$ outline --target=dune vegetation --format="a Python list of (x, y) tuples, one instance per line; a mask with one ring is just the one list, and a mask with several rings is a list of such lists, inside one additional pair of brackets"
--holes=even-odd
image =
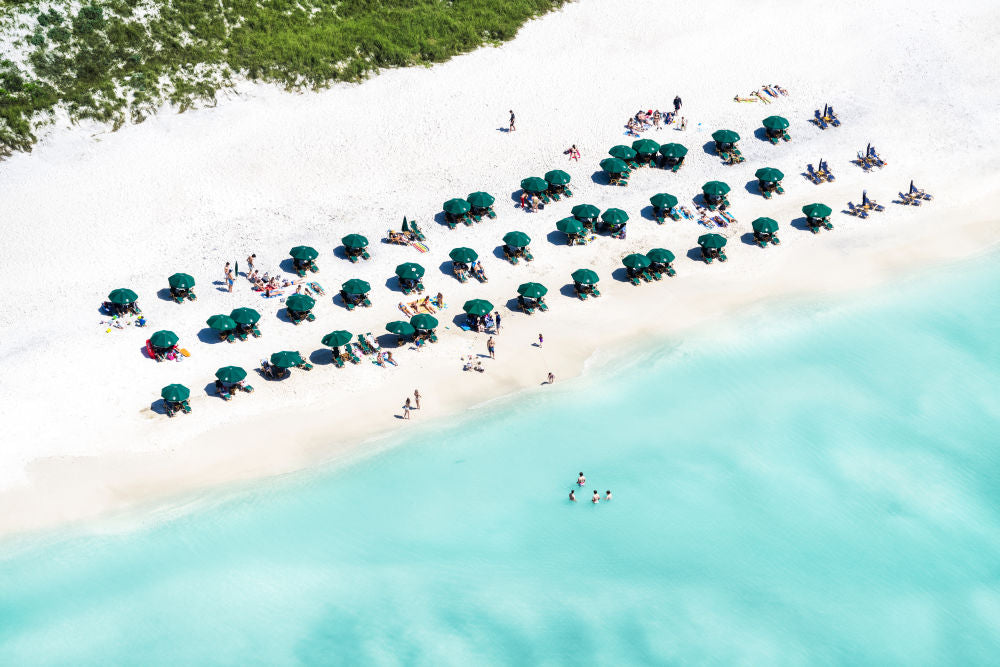
[(37, 138), (36, 129), (63, 111), (74, 121), (89, 119), (117, 128), (126, 122), (139, 122), (167, 101), (183, 111), (191, 105), (213, 101), (217, 91), (238, 77), (280, 83), (291, 88), (320, 87), (335, 81), (357, 81), (381, 68), (432, 64), (479, 47), (511, 39), (526, 20), (563, 5), (567, 0), (95, 0), (88, 3), (8, 0), (0, 6), (0, 154), (30, 150)]

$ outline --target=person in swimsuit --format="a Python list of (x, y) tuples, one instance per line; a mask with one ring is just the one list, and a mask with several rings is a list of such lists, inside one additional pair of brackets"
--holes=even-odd
[(570, 501), (574, 502), (578, 502), (575, 495), (575, 491), (571, 489), (569, 493), (569, 497)]
[(580, 471), (578, 478), (577, 485), (583, 487), (586, 483), (586, 479), (583, 473), (581, 472)]
[(606, 493), (605, 499), (606, 501), (610, 501), (612, 498), (612, 494), (611, 490), (607, 490)]
[(512, 132), (516, 130), (515, 123), (515, 116), (514, 112), (510, 109), (509, 114), (510, 112), (509, 131)]
[(594, 504), (598, 504), (600, 501), (600, 495), (596, 489), (595, 489), (593, 493), (592, 502)]

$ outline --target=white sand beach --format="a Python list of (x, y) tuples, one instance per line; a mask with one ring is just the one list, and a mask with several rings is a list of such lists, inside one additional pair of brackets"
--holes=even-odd
[[(387, 71), (365, 83), (301, 94), (244, 82), (215, 106), (177, 114), (172, 109), (116, 132), (94, 126), (54, 127), (33, 152), (0, 161), (0, 195), (5, 203), (3, 261), (7, 282), (0, 309), (0, 394), (5, 432), (0, 462), (0, 535), (81, 519), (222, 484), (273, 475), (375, 450), (383, 437), (413, 426), (398, 418), (402, 401), (418, 387), (424, 399), (412, 422), (427, 422), (514, 391), (538, 391), (550, 370), (561, 383), (580, 373), (593, 353), (684, 331), (769, 300), (858, 289), (938, 263), (977, 257), (1000, 241), (996, 210), (1000, 180), (990, 137), (998, 95), (1000, 6), (984, 1), (954, 7), (933, 3), (670, 2), (582, 0), (526, 25), (514, 41), (428, 68)], [(384, 335), (386, 322), (403, 318), (393, 268), (410, 260), (424, 265), (428, 294), (445, 294), (438, 344), (393, 352), (399, 367), (379, 368), (368, 361), (336, 370), (319, 339), (336, 328)], [(316, 321), (296, 326), (278, 316), (281, 299), (263, 299), (241, 275), (231, 295), (221, 286), (223, 265), (256, 253), (259, 268), (281, 273), (279, 265), (294, 245), (314, 246), (326, 296), (315, 305)], [(650, 130), (642, 136), (690, 149), (683, 170), (639, 169), (625, 188), (607, 185), (598, 165), (612, 145), (632, 143), (622, 126), (638, 109), (669, 109), (680, 94), (688, 130)], [(649, 196), (668, 191), (688, 206), (709, 179), (728, 182), (735, 224), (726, 229), (728, 262), (706, 265), (689, 255), (705, 228), (690, 220), (658, 224), (648, 217)], [(255, 367), (278, 350), (299, 350), (317, 366), (279, 382), (248, 376), (256, 391), (227, 403), (207, 392), (219, 366)], [(577, 203), (624, 209), (630, 217), (625, 241), (602, 236), (585, 247), (569, 247), (554, 225)], [(488, 298), (504, 317), (495, 359), (482, 374), (462, 371), (461, 356), (484, 352), (487, 335), (463, 331), (454, 322), (468, 298)], [(557, 168), (571, 173), (574, 196), (529, 214), (515, 206), (521, 179)], [(622, 256), (665, 247), (677, 254), (677, 277), (636, 287), (619, 279)], [(479, 190), (495, 195), (497, 218), (453, 230), (435, 220), (445, 200)], [(204, 321), (241, 305), (260, 310), (262, 338), (230, 344), (212, 341)], [(108, 330), (98, 306), (118, 286), (135, 290), (150, 327)], [(490, 282), (461, 284), (449, 274), (448, 251), (465, 245), (479, 252)], [(192, 356), (180, 362), (155, 363), (143, 354), (144, 341), (158, 329), (172, 329)], [(518, 285), (531, 280), (549, 287), (549, 312), (527, 316), (511, 310)], [(193, 413), (169, 419), (152, 408), (165, 384), (190, 386)], [(727, 167), (708, 148), (713, 130), (739, 131), (745, 163)], [(349, 312), (331, 297), (351, 277), (371, 282), (373, 307)], [(790, 225), (812, 201), (831, 205), (835, 230), (814, 235)], [(388, 229), (398, 229), (404, 215), (421, 223), (430, 251), (380, 243)], [(512, 266), (495, 254), (511, 229), (531, 235), (534, 262)], [(561, 293), (581, 266), (599, 272), (602, 297), (583, 302)], [(763, 250), (742, 240), (760, 215), (779, 221), (782, 245)], [(157, 295), (179, 270), (195, 276), (198, 301), (178, 305)], [(765, 165), (783, 170), (785, 195), (766, 200), (757, 193), (754, 171)], [(334, 252), (350, 232), (370, 239), (372, 260), (354, 265)], [(774, 146), (754, 135), (770, 114), (789, 118), (791, 141)], [(887, 208), (863, 221), (841, 212), (865, 190)], [(935, 197), (919, 208), (891, 203), (912, 179)], [(868, 174), (850, 162), (871, 141), (889, 164)], [(732, 101), (772, 82), (790, 91), (769, 104)], [(800, 174), (822, 157), (829, 162), (837, 181), (816, 186)], [(833, 104), (843, 125), (823, 131), (807, 121), (825, 103)], [(576, 143), (583, 159), (572, 163), (562, 151)], [(509, 108), (517, 114), (517, 131), (506, 132)], [(531, 345), (543, 332), (544, 348)]]

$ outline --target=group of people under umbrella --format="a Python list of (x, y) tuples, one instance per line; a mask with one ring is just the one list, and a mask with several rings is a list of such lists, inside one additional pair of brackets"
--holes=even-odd
[(672, 265), (675, 259), (674, 255), (671, 251), (661, 248), (655, 248), (644, 254), (640, 253), (633, 253), (624, 257), (622, 262), (626, 269), (626, 274), (630, 282), (634, 285), (639, 285), (642, 281), (661, 280), (663, 275), (672, 276), (676, 275), (676, 271)]
[(543, 178), (535, 177), (528, 177), (521, 181), (522, 196), (521, 203), (522, 208), (533, 210), (537, 209), (540, 204), (548, 204), (554, 201), (560, 201), (563, 196), (572, 198), (573, 192), (568, 188), (571, 178), (569, 174), (562, 170), (556, 169), (546, 172)]
[(496, 199), (487, 192), (478, 191), (469, 194), (466, 199), (454, 198), (443, 203), (446, 224), (453, 230), (458, 224), (470, 225), (474, 222), (479, 222), (485, 217), (496, 218), (496, 214), (493, 208)]
[(681, 144), (671, 143), (661, 145), (650, 139), (639, 139), (632, 143), (631, 147), (624, 145), (613, 146), (608, 152), (610, 157), (603, 159), (600, 163), (602, 170), (607, 174), (610, 184), (624, 186), (628, 184), (628, 178), (633, 170), (642, 166), (656, 166), (676, 172), (682, 167), (688, 149)]
[[(246, 370), (238, 366), (226, 366), (218, 369), (215, 374), (214, 390), (217, 396), (227, 401), (231, 400), (238, 393), (251, 393), (255, 390), (245, 382), (247, 375)], [(182, 384), (171, 384), (162, 388), (161, 395), (164, 410), (168, 417), (172, 417), (176, 414), (187, 414), (191, 412), (189, 388)]]
[(249, 336), (260, 337), (261, 333), (257, 325), (261, 317), (260, 313), (253, 309), (245, 307), (233, 309), (229, 315), (219, 314), (211, 316), (206, 322), (208, 326), (219, 334), (220, 340), (232, 343), (237, 339), (247, 341)]

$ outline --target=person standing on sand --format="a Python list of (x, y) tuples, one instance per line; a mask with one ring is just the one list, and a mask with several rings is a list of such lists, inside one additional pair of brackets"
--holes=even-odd
[(246, 261), (248, 265), (247, 275), (249, 275), (255, 267), (256, 254), (253, 253), (247, 257)]
[(417, 391), (416, 388), (414, 392), (415, 408), (419, 410), (421, 406), (420, 405), (420, 400), (421, 396), (418, 389)]
[(226, 262), (224, 269), (225, 279), (228, 288), (228, 292), (232, 293), (233, 291), (234, 280), (232, 271), (230, 263)]
[(487, 347), (489, 355), (491, 359), (495, 359), (495, 342), (492, 336), (487, 340)]
[(550, 385), (554, 383), (554, 374), (551, 372), (549, 372), (547, 377), (547, 381)]
[(496, 333), (499, 334), (501, 329), (501, 318), (499, 312), (495, 310), (494, 315), (494, 319), (495, 323)]
[(512, 132), (516, 130), (515, 123), (515, 115), (513, 111), (514, 110), (510, 110), (509, 132)]
[(540, 349), (543, 345), (543, 336), (540, 332), (538, 335), (538, 346)]
[(408, 396), (403, 407), (404, 415), (403, 419), (410, 419), (411, 400)]
[(682, 101), (680, 97), (679, 96), (675, 96), (673, 103), (675, 113), (679, 112), (679, 108), (680, 109), (682, 105)]

